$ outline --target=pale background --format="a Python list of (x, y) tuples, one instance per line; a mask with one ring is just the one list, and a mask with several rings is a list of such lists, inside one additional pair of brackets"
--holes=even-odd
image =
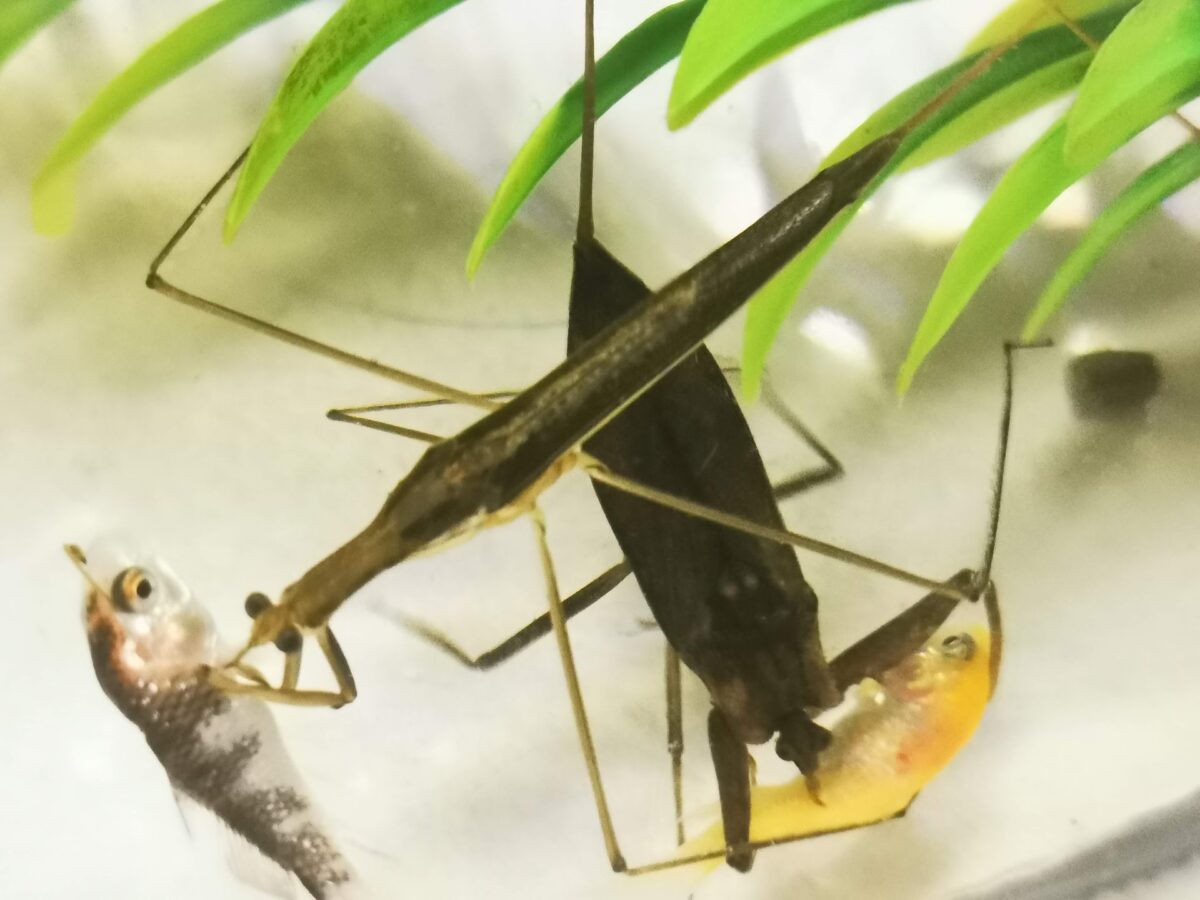
[[(1200, 737), (1196, 463), (1200, 421), (1199, 312), (1195, 191), (1120, 245), (1052, 330), (1064, 349), (1021, 359), (1009, 484), (995, 575), (1006, 604), (1010, 645), (1002, 688), (976, 739), (899, 823), (761, 854), (751, 876), (677, 874), (633, 880), (608, 873), (553, 649), (545, 643), (488, 677), (465, 672), (392, 625), (392, 609), (430, 617), (479, 649), (542, 610), (533, 544), (520, 524), (379, 578), (337, 616), (338, 633), (356, 670), (361, 699), (339, 713), (280, 710), (279, 721), (298, 764), (365, 882), (377, 896), (950, 898), (989, 887), (1079, 851), (1194, 791)], [(203, 4), (86, 0), (0, 69), (0, 449), (0, 585), (7, 641), (0, 663), (0, 888), (6, 898), (261, 897), (232, 879), (215, 845), (187, 837), (157, 761), (96, 687), (79, 622), (81, 584), (59, 547), (117, 532), (161, 554), (212, 608), (230, 642), (245, 634), (241, 597), (254, 588), (274, 593), (363, 524), (417, 454), (403, 442), (325, 422), (326, 407), (395, 397), (392, 388), (168, 304), (140, 286), (149, 260), (193, 202), (247, 141), (278, 77), (331, 6), (315, 2), (232, 47), (141, 107), (86, 162), (78, 227), (64, 240), (35, 237), (28, 219), (28, 186), (41, 157), (94, 91), (153, 37)], [(525, 218), (468, 286), (461, 271), (472, 231), (512, 151), (579, 69), (578, 2), (471, 0), (421, 31), (368, 70), (301, 143), (232, 249), (221, 248), (211, 218), (172, 268), (182, 283), (303, 331), (471, 389), (523, 386), (561, 359), (576, 156), (555, 170)], [(885, 190), (840, 245), (786, 328), (773, 358), (772, 375), (793, 406), (843, 459), (848, 477), (785, 508), (793, 527), (937, 577), (978, 561), (984, 530), (999, 400), (1000, 346), (1092, 210), (1178, 134), (1167, 125), (1064, 199), (1009, 256), (902, 405), (889, 388), (895, 365), (955, 236), (1020, 143), (1013, 132)], [(893, 9), (806, 48), (739, 87), (681, 135), (661, 125), (670, 72), (654, 77), (601, 123), (598, 230), (615, 252), (655, 285), (746, 224), (878, 103), (950, 58), (995, 7), (946, 1)], [(658, 636), (629, 585), (573, 625), (586, 692), (627, 856), (635, 863), (667, 850), (671, 829)], [(1142, 427), (1084, 426), (1070, 415), (1061, 379), (1067, 350), (1107, 342), (1158, 353), (1167, 382)], [(827, 648), (834, 652), (914, 598), (913, 592), (822, 560), (802, 559), (820, 595)], [(586, 483), (567, 483), (548, 498), (563, 584), (574, 587), (617, 557)], [(715, 797), (703, 742), (704, 692), (688, 685), (689, 806), (701, 820)], [(653, 3), (600, 2), (601, 48), (642, 19)], [(764, 415), (755, 413), (775, 472), (813, 462)], [(1193, 897), (1200, 869), (1190, 863), (1121, 896)], [(859, 330), (832, 329), (817, 305), (855, 317)], [(727, 355), (739, 345), (736, 325), (714, 342)]]

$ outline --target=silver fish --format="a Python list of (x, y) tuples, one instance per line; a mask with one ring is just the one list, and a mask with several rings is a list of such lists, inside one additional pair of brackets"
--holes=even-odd
[(226, 695), (208, 683), (208, 671), (216, 664), (217, 640), (212, 619), (186, 588), (161, 562), (124, 560), (111, 566), (114, 573), (109, 587), (88, 565), (80, 548), (70, 545), (65, 548), (88, 580), (83, 617), (96, 675), (105, 694), (142, 732), (176, 792), (206, 808), (271, 861), (295, 876), (313, 898), (331, 900), (345, 896), (354, 881), (349, 865), (315, 817), (301, 779), (286, 750), (266, 703), (254, 698)]

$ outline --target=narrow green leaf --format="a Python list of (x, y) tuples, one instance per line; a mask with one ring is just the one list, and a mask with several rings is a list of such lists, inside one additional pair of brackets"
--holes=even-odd
[(901, 168), (906, 171), (952, 154), (1007, 124), (1065, 94), (1079, 84), (1091, 61), (1092, 55), (1081, 47), (1079, 53), (1036, 71), (1004, 88), (949, 123), (909, 157)]
[(1053, 3), (1046, 0), (1015, 0), (982, 29), (967, 45), (963, 55), (971, 55), (992, 46), (997, 45), (1017, 35), (1055, 26), (1062, 24), (1062, 15), (1077, 21), (1109, 7), (1128, 5), (1118, 0), (1057, 0)]
[(35, 227), (42, 234), (62, 234), (69, 230), (74, 216), (74, 189), (76, 165), (94, 144), (131, 108), (160, 87), (199, 63), (242, 34), (308, 0), (222, 0), (187, 20), (149, 48), (133, 63), (105, 86), (52, 150), (35, 179), (33, 189), (33, 215)]
[(47, 23), (68, 7), (74, 0), (5, 0), (0, 10), (0, 64), (26, 40)]
[(688, 123), (723, 93), (755, 69), (818, 34), (865, 15), (910, 0), (719, 0), (709, 0), (687, 39), (673, 84), (668, 107), (668, 126), (674, 130)]
[(290, 71), (261, 123), (238, 181), (225, 218), (224, 235), (226, 241), (232, 240), (245, 217), (292, 147), (318, 115), (353, 79), (364, 67), (384, 51), (430, 19), (458, 4), (463, 0), (347, 0), (312, 40)]
[[(805, 249), (750, 301), (743, 340), (743, 393), (756, 396), (771, 343), (812, 272), (865, 201), (887, 178), (916, 159), (931, 159), (934, 151), (958, 148), (1016, 118), (1074, 76), (1081, 76), (1092, 54), (1067, 27), (1061, 26), (1028, 35), (909, 137), (874, 182)], [(867, 119), (825, 159), (823, 166), (836, 162), (904, 122), (942, 92), (975, 60), (965, 57), (907, 89)], [(1090, 32), (1101, 39), (1113, 30), (1132, 4), (1104, 12), (1083, 20)]]
[(1102, 211), (1085, 232), (1076, 247), (1060, 267), (1039, 299), (1023, 330), (1022, 340), (1033, 341), (1049, 319), (1062, 307), (1073, 288), (1081, 282), (1117, 239), (1133, 226), (1136, 221), (1168, 197), (1200, 178), (1200, 145), (1190, 141), (1144, 172)]
[(1059, 194), (1089, 171), (1089, 167), (1071, 165), (1063, 154), (1066, 132), (1065, 119), (1061, 119), (1012, 165), (969, 227), (952, 255), (930, 300), (898, 376), (898, 390), (906, 391), (920, 365), (961, 313), (979, 286), (1000, 260), (1008, 248), (1040, 215)]
[[(468, 276), (473, 277), (486, 253), (502, 233), (532, 190), (553, 164), (580, 137), (582, 124), (582, 81), (577, 81), (545, 115), (513, 159), (492, 200), (472, 244), (467, 263)], [(635, 87), (677, 55), (705, 0), (686, 0), (663, 9), (648, 18), (627, 34), (596, 62), (596, 116), (600, 117)]]
[(1069, 115), (1066, 151), (1071, 160), (1083, 164), (1100, 160), (1150, 124), (1200, 94), (1200, 0), (1143, 0), (1101, 46)]

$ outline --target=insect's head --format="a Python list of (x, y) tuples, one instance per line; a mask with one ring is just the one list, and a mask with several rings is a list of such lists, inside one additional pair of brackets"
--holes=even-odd
[(250, 636), (246, 645), (246, 650), (272, 642), (282, 653), (294, 653), (299, 649), (302, 639), (300, 632), (294, 622), (289, 607), (285, 604), (275, 605), (264, 593), (254, 592), (249, 595), (244, 603), (246, 611), (253, 621)]

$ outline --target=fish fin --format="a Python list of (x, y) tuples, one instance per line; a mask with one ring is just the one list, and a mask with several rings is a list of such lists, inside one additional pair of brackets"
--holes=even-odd
[(187, 797), (182, 792), (180, 788), (172, 784), (172, 792), (185, 832), (189, 838), (194, 839), (194, 834), (184, 805), (190, 802)]
[(294, 876), (260, 851), (244, 838), (222, 823), (225, 857), (228, 867), (238, 880), (282, 900), (293, 900), (296, 896)]
[(230, 871), (238, 881), (283, 900), (296, 900), (295, 882), (292, 874), (267, 857), (232, 829), (214, 813), (177, 786), (172, 785), (173, 794), (187, 833), (192, 840), (207, 847), (208, 852), (216, 851), (222, 854)]

